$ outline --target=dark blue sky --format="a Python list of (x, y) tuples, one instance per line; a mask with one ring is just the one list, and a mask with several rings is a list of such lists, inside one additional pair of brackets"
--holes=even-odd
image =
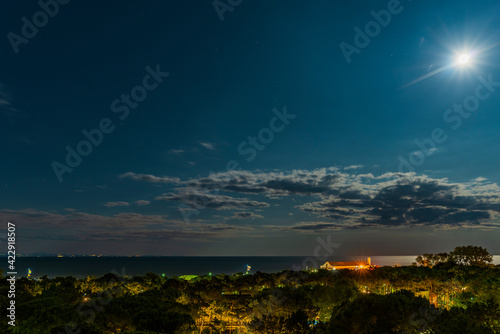
[[(70, 1), (64, 4), (47, 0), (47, 16), (36, 0), (3, 4), (0, 80), (1, 154), (0, 220), (17, 222), (19, 252), (191, 255), (312, 255), (320, 236), (340, 244), (338, 253), (354, 255), (405, 254), (447, 251), (458, 245), (477, 244), (499, 254), (500, 200), (499, 176), (500, 80), (500, 4), (496, 1), (325, 1), (224, 1), (214, 2), (160, 1)], [(467, 63), (456, 62), (460, 54), (471, 55)], [(68, 150), (77, 152), (67, 161)], [(88, 130), (94, 144), (83, 134)]]

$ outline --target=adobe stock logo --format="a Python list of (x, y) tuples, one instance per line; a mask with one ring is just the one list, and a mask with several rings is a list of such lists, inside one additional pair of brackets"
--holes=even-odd
[[(60, 183), (63, 181), (63, 175), (66, 173), (72, 173), (74, 169), (82, 163), (83, 157), (87, 157), (93, 152), (94, 148), (99, 146), (103, 142), (104, 134), (111, 134), (116, 128), (113, 122), (110, 118), (102, 118), (99, 123), (98, 127), (90, 130), (84, 129), (81, 132), (85, 138), (78, 142), (75, 149), (69, 145), (64, 146), (67, 152), (64, 164), (57, 161), (52, 161), (51, 166)], [(126, 119), (130, 113), (130, 109), (134, 109), (138, 107), (140, 102), (144, 101), (148, 95), (148, 91), (152, 91), (158, 87), (170, 73), (161, 71), (158, 63), (154, 69), (147, 65), (145, 69), (147, 73), (142, 80), (142, 84), (135, 86), (130, 90), (130, 94), (121, 94), (119, 99), (116, 99), (111, 102), (110, 108), (113, 113), (118, 114), (118, 119), (122, 121)]]
[[(463, 120), (467, 119), (476, 112), (477, 112), (482, 102), (490, 98), (495, 91), (497, 87), (500, 87), (500, 82), (494, 81), (493, 77), (490, 73), (486, 78), (483, 75), (478, 77), (479, 84), (475, 88), (474, 93), (469, 95), (464, 98), (462, 103), (457, 103), (453, 104), (452, 108), (448, 108), (443, 114), (442, 118), (447, 123), (451, 123), (451, 130), (457, 130), (463, 125)], [(437, 145), (446, 142), (449, 137), (446, 130), (441, 128), (434, 128), (431, 132), (429, 137), (422, 140), (416, 139), (413, 141), (419, 149), (414, 151), (409, 154), (407, 159), (401, 155), (398, 156), (399, 163), (398, 171), (402, 173), (415, 172), (415, 167), (421, 166), (425, 162), (426, 158), (431, 156), (437, 149)]]
[(213, 0), (212, 4), (221, 22), (223, 22), (225, 18), (224, 17), (224, 13), (229, 12), (233, 12), (234, 8), (235, 8), (241, 4), (243, 0)]
[(287, 108), (285, 105), (282, 112), (275, 108), (271, 111), (276, 115), (269, 120), (269, 127), (262, 128), (257, 134), (257, 136), (248, 136), (248, 141), (241, 142), (238, 146), (238, 153), (241, 155), (249, 155), (246, 159), (247, 163), (253, 161), (256, 157), (259, 151), (263, 151), (274, 139), (274, 135), (284, 130), (285, 128), (296, 115), (287, 113)]
[[(301, 280), (307, 280), (310, 274), (309, 267), (313, 270), (320, 267), (320, 262), (324, 261), (334, 253), (334, 249), (339, 248), (340, 244), (332, 242), (330, 234), (324, 240), (320, 237), (316, 238), (319, 244), (314, 250), (314, 257), (308, 257), (303, 260), (301, 265), (294, 264), (291, 269), (296, 272), (292, 274), (288, 271), (284, 271), (280, 278), (282, 283), (280, 284), (294, 286)], [(270, 298), (268, 299), (254, 300), (250, 305), (253, 311), (250, 316), (244, 318), (253, 319), (249, 324), (251, 327), (255, 328), (261, 326), (266, 316), (271, 315), (279, 305), (282, 305), (287, 302), (288, 296), (283, 293), (283, 290), (278, 287), (270, 291)], [(323, 249), (327, 252), (323, 255), (320, 255), (319, 253)]]
[[(366, 48), (371, 42), (375, 38), (381, 33), (382, 29), (387, 27), (391, 23), (393, 14), (394, 15), (400, 14), (403, 10), (405, 8), (401, 5), (400, 0), (389, 0), (387, 4), (387, 9), (383, 9), (377, 12), (373, 10), (370, 11), (371, 16), (375, 19), (366, 23), (363, 30), (356, 25), (353, 29), (356, 34), (353, 39), (353, 45), (343, 41), (339, 45), (340, 48), (348, 64), (352, 62), (351, 58), (353, 54), (360, 54), (362, 49)], [(413, 0), (406, 0), (411, 1)]]
[[(269, 127), (263, 127), (257, 132), (257, 136), (247, 136), (248, 141), (242, 141), (238, 146), (238, 153), (243, 156), (248, 155), (245, 159), (248, 163), (252, 161), (257, 157), (258, 152), (262, 152), (273, 140), (276, 133), (282, 132), (286, 126), (290, 124), (290, 120), (295, 119), (297, 115), (288, 113), (287, 106), (284, 106), (282, 112), (275, 108), (272, 111), (274, 115), (269, 122)], [(195, 194), (190, 198), (189, 203), (181, 203), (178, 208), (186, 223), (190, 223), (190, 215), (198, 215), (200, 211), (206, 208), (209, 200), (208, 196), (217, 194), (225, 188), (232, 180), (232, 176), (235, 171), (242, 171), (241, 163), (236, 160), (229, 160), (226, 165), (225, 176), (219, 180), (214, 184), (203, 184), (200, 190), (200, 194)]]
[(19, 53), (19, 46), (22, 44), (26, 44), (38, 34), (40, 28), (45, 27), (48, 23), (50, 18), (54, 18), (59, 13), (60, 5), (68, 4), (70, 0), (41, 0), (37, 3), (42, 10), (33, 14), (31, 22), (27, 17), (23, 16), (20, 20), (24, 23), (21, 28), (21, 35), (12, 32), (8, 32), (7, 36), (15, 53)]

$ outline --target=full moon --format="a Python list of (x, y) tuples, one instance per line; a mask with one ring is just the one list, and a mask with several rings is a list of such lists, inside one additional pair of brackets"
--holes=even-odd
[(463, 65), (467, 64), (470, 61), (470, 57), (471, 58), (469, 54), (463, 54), (458, 57), (458, 64)]

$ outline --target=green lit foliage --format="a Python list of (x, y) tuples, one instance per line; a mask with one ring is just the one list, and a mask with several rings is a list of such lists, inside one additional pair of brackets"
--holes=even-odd
[[(43, 277), (39, 280), (22, 278), (17, 281), (16, 301), (18, 326), (12, 333), (58, 334), (67, 332), (68, 324), (75, 324), (69, 332), (82, 334), (141, 333), (226, 333), (246, 329), (248, 333), (293, 333), (315, 334), (336, 333), (415, 333), (423, 332), (442, 333), (500, 333), (500, 266), (480, 265), (480, 260), (489, 263), (487, 257), (474, 257), (459, 247), (459, 252), (451, 252), (455, 256), (463, 256), (470, 260), (444, 261), (445, 255), (427, 265), (377, 268), (372, 270), (302, 271), (285, 271), (273, 274), (267, 273), (193, 276), (188, 280), (184, 278), (167, 278), (151, 273), (142, 276), (122, 277), (112, 274), (84, 279)], [(0, 283), (0, 306), (6, 307), (8, 284), (3, 279)], [(9, 333), (5, 318), (0, 324), (0, 332)], [(436, 302), (439, 308), (435, 309), (429, 302)]]
[(409, 291), (402, 290), (396, 293), (385, 295), (367, 294), (358, 296), (355, 300), (344, 302), (338, 309), (333, 312), (329, 327), (329, 333), (397, 333), (404, 331), (407, 333), (419, 333), (422, 328), (422, 324), (416, 324), (415, 322), (418, 315), (414, 315), (418, 309), (426, 311), (432, 309), (428, 301), (420, 297), (416, 297)]

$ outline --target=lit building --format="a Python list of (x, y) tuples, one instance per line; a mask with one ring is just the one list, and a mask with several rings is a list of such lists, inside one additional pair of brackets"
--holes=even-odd
[(371, 267), (371, 258), (367, 256), (366, 261), (359, 261), (337, 262), (326, 262), (319, 268), (329, 270), (350, 269), (352, 270), (365, 269)]

